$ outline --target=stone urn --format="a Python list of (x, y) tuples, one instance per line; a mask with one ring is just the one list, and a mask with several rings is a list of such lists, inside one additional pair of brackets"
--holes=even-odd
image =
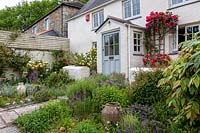
[(105, 124), (111, 124), (109, 123), (113, 124), (117, 124), (120, 120), (122, 115), (122, 108), (119, 103), (113, 102), (109, 103), (107, 103), (104, 107), (102, 111), (101, 110), (102, 122)]
[(18, 83), (17, 89), (17, 93), (20, 95), (26, 94), (26, 88), (24, 84), (25, 83)]

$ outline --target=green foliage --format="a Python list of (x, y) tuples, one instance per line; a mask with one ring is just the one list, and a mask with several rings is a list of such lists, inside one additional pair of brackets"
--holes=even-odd
[(42, 89), (38, 91), (33, 94), (33, 101), (39, 103), (47, 101), (54, 98), (53, 95), (49, 89)]
[(94, 112), (94, 104), (92, 100), (93, 99), (87, 98), (89, 99), (85, 99), (82, 103), (81, 101), (76, 101), (73, 109), (74, 112), (74, 116), (80, 119), (84, 119), (88, 117), (90, 114)]
[(122, 120), (120, 122), (120, 127), (123, 132), (133, 132), (133, 129), (136, 133), (138, 129), (139, 130), (141, 127), (140, 123), (139, 118), (138, 118), (131, 114), (125, 114), (127, 115), (123, 116)]
[(104, 131), (97, 125), (93, 122), (89, 120), (85, 120), (77, 124), (73, 130), (69, 131), (69, 133), (103, 133)]
[(106, 86), (108, 87), (103, 87), (96, 89), (97, 90), (93, 93), (93, 97), (95, 109), (97, 109), (98, 112), (103, 106), (104, 105), (107, 103), (112, 102), (116, 102), (121, 103), (119, 104), (123, 107), (126, 107), (129, 103), (129, 101), (127, 97), (127, 94), (122, 90), (118, 90), (120, 89), (114, 86)]
[(159, 101), (163, 101), (165, 97), (165, 93), (163, 92), (161, 88), (157, 87), (158, 80), (159, 81), (162, 77), (162, 72), (159, 70), (155, 70), (157, 71), (148, 72), (144, 72), (142, 71), (137, 74), (136, 75), (135, 80), (132, 84), (132, 95), (131, 97), (133, 102), (136, 102), (142, 104), (147, 104), (151, 105)]
[(36, 0), (34, 1), (21, 3), (13, 7), (7, 7), (4, 9), (0, 10), (0, 16), (1, 20), (0, 21), (0, 25), (1, 29), (6, 30), (22, 30), (24, 29), (41, 17), (57, 6), (59, 1), (61, 0), (44, 0), (40, 1)]
[(67, 95), (71, 100), (78, 100), (82, 101), (87, 98), (90, 97), (91, 99), (92, 95), (92, 92), (96, 89), (96, 85), (94, 81), (93, 80), (89, 80), (90, 79), (86, 80), (81, 80), (74, 83), (68, 86)]
[(86, 66), (90, 68), (91, 72), (92, 70), (96, 71), (97, 69), (97, 50), (96, 48), (92, 48), (88, 53), (84, 54), (78, 54), (77, 52), (76, 57), (77, 62), (76, 60), (77, 63), (75, 64), (81, 66)]
[(53, 56), (55, 60), (52, 64), (52, 71), (60, 72), (58, 71), (63, 68), (65, 66), (66, 66), (70, 65), (75, 64), (75, 55), (72, 53), (68, 51), (58, 50), (60, 51), (56, 50), (52, 52), (52, 56)]
[(17, 54), (12, 50), (9, 48), (4, 44), (0, 43), (0, 76), (2, 75), (5, 68), (8, 67), (14, 68), (16, 70), (20, 72), (22, 72), (22, 70), (25, 66), (26, 64), (30, 59), (26, 54), (22, 56), (22, 55)]
[(32, 112), (32, 113), (21, 116), (16, 120), (14, 122), (21, 130), (22, 132), (39, 133), (43, 133), (51, 128), (54, 123), (59, 121), (63, 118), (67, 118), (71, 116), (72, 109), (71, 111), (70, 107), (64, 102), (62, 101), (60, 102), (54, 102), (50, 103), (42, 108), (41, 108), (37, 111)]
[(44, 84), (47, 86), (52, 87), (60, 87), (64, 86), (73, 81), (74, 81), (69, 75), (66, 71), (65, 73), (62, 69), (57, 73), (58, 72), (53, 72), (44, 80)]
[(168, 97), (167, 102), (170, 106), (174, 107), (175, 111), (179, 114), (173, 119), (177, 122), (183, 121), (187, 123), (189, 126), (189, 124), (195, 126), (198, 122), (199, 124), (200, 116), (200, 41), (199, 41), (195, 39), (194, 40), (188, 41), (181, 44), (180, 43), (181, 49), (182, 49), (179, 57), (178, 60), (174, 61), (171, 66), (168, 67), (164, 72), (164, 78), (160, 80), (159, 85), (164, 85), (169, 87), (165, 87), (169, 93), (169, 99)]

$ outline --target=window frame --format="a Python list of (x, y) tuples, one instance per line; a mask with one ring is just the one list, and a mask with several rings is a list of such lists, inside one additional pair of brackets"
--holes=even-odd
[[(188, 39), (188, 33), (187, 30), (189, 27), (192, 27), (192, 37), (195, 33), (193, 33), (193, 27), (198, 26), (199, 31), (198, 32), (200, 32), (200, 24), (188, 25), (188, 26), (185, 26), (185, 34), (186, 34), (185, 39), (187, 41), (187, 40), (190, 40)], [(197, 32), (196, 33), (197, 33)]]
[[(169, 53), (171, 54), (179, 52), (178, 51), (178, 44), (177, 40), (178, 42), (177, 33), (172, 33), (174, 34), (169, 34)], [(172, 37), (173, 41), (171, 43), (170, 40)]]
[[(92, 29), (94, 30), (98, 28), (104, 21), (105, 17), (104, 19), (104, 10), (103, 9), (98, 11), (97, 11), (93, 13), (92, 14)], [(95, 25), (95, 15), (97, 15), (97, 25)], [(100, 17), (101, 19), (101, 14), (100, 16), (101, 12), (103, 16), (101, 21)]]
[(183, 5), (187, 3), (189, 3), (193, 1), (195, 0), (183, 0), (183, 1), (179, 3), (173, 4), (173, 0), (169, 0), (169, 7), (174, 7)]
[[(132, 34), (132, 38), (133, 36), (132, 40), (133, 42), (132, 41), (133, 47), (133, 54), (143, 54), (143, 33), (138, 31), (133, 31)], [(140, 45), (138, 45), (138, 40), (139, 40), (137, 36), (137, 39), (136, 37), (137, 41), (136, 40), (137, 44), (135, 45), (134, 39), (135, 40), (134, 34), (136, 34), (138, 35), (136, 36), (140, 35)], [(135, 51), (134, 47), (136, 46), (136, 48), (137, 46), (137, 50)], [(140, 51), (138, 51), (138, 47), (140, 47)]]
[(37, 32), (37, 26), (36, 25), (32, 27), (32, 34), (36, 34)]
[(45, 30), (49, 30), (50, 28), (50, 18), (48, 17), (44, 19), (44, 28)]
[[(123, 1), (122, 2), (123, 14), (123, 18), (127, 20), (128, 19), (133, 19), (138, 17), (141, 16), (141, 0), (139, 0), (139, 7), (136, 8), (139, 8), (139, 12), (137, 15), (137, 12), (135, 16), (134, 13), (134, 8), (133, 10), (134, 4), (133, 6), (134, 1), (133, 3), (134, 0), (125, 0)], [(131, 10), (130, 8), (131, 12), (130, 10), (131, 14), (130, 17), (124, 17), (126, 16), (125, 3), (127, 2), (130, 1), (130, 6)]]

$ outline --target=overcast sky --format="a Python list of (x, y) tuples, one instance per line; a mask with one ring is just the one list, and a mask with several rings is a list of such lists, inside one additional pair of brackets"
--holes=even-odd
[[(0, 9), (2, 9), (6, 7), (4, 6), (11, 7), (16, 5), (20, 2), (22, 2), (22, 0), (0, 0)], [(35, 1), (33, 0), (24, 0), (27, 1)]]

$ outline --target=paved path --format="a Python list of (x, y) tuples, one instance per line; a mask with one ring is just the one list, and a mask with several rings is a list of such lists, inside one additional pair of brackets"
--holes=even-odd
[(38, 109), (42, 106), (46, 104), (47, 103), (39, 103), (41, 104), (27, 105), (29, 106), (20, 107), (13, 109), (9, 110), (5, 110), (1, 108), (0, 109), (0, 133), (20, 133), (20, 132), (17, 127), (12, 125), (12, 122), (16, 119), (21, 115), (26, 114)]

